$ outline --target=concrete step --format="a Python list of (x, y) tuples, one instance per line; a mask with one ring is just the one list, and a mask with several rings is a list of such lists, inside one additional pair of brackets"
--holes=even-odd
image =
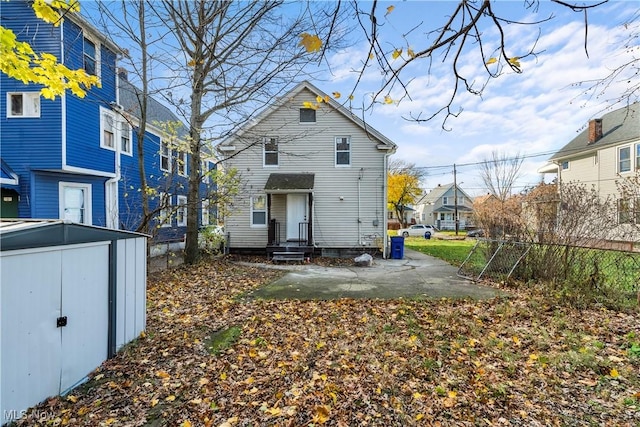
[(306, 255), (302, 252), (273, 252), (272, 256), (272, 260), (275, 261), (304, 261)]

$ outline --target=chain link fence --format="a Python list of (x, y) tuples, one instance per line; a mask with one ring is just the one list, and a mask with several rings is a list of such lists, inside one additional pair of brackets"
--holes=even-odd
[(596, 299), (607, 299), (634, 298), (640, 291), (640, 253), (630, 251), (589, 248), (567, 245), (545, 244), (479, 239), (467, 258), (459, 268), (458, 275), (465, 278), (476, 281), (488, 280), (502, 282), (513, 280), (524, 282), (534, 281), (544, 283), (569, 295), (573, 294)]

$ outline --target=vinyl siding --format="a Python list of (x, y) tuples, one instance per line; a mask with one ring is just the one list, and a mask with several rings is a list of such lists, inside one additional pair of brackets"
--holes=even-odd
[[(283, 106), (273, 112), (233, 144), (239, 149), (251, 144), (255, 144), (226, 162), (225, 167), (237, 168), (243, 181), (243, 195), (234, 202), (230, 215), (225, 220), (226, 231), (231, 234), (230, 247), (258, 248), (267, 246), (267, 228), (251, 228), (250, 223), (249, 197), (263, 193), (266, 181), (271, 173), (314, 173), (313, 232), (317, 247), (346, 248), (357, 248), (365, 236), (377, 234), (382, 238), (385, 211), (384, 178), (384, 153), (375, 147), (381, 142), (371, 138), (358, 126), (327, 104), (322, 104), (316, 114), (316, 123), (299, 123), (299, 110), (305, 101), (315, 102), (316, 95), (305, 89)], [(279, 137), (279, 165), (275, 167), (263, 167), (262, 136)], [(351, 136), (351, 165), (347, 167), (335, 166), (335, 136)], [(285, 197), (273, 196), (271, 216), (282, 223), (281, 231), (284, 236), (286, 229), (286, 206), (281, 206)], [(360, 219), (360, 234), (358, 234), (358, 223)], [(372, 225), (377, 220), (377, 226)]]
[(45, 173), (34, 173), (33, 178), (33, 185), (30, 200), (32, 218), (41, 218), (52, 219), (59, 218), (59, 183), (64, 182), (90, 184), (92, 203), (91, 209), (92, 213), (92, 225), (102, 226), (106, 226), (105, 199), (105, 186), (106, 178), (94, 177), (71, 174)]
[[(111, 173), (115, 173), (115, 151), (100, 147), (100, 106), (107, 109), (111, 108), (109, 104), (116, 101), (116, 55), (100, 44), (101, 87), (92, 87), (84, 98), (79, 98), (70, 94), (66, 98), (66, 164), (69, 166)], [(83, 32), (81, 28), (69, 19), (63, 23), (65, 55), (65, 65), (74, 69), (83, 68)]]

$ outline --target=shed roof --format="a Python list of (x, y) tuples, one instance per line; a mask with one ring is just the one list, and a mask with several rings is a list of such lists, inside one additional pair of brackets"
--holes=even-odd
[(149, 237), (143, 234), (133, 232), (80, 224), (58, 219), (1, 219), (0, 224), (0, 251), (4, 251), (42, 247), (68, 245), (93, 242), (118, 240), (141, 237)]

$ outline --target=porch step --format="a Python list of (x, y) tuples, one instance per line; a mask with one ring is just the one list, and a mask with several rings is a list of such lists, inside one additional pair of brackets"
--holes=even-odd
[(288, 252), (273, 252), (272, 257), (272, 261), (304, 261), (305, 256), (304, 252), (292, 252), (286, 251)]

